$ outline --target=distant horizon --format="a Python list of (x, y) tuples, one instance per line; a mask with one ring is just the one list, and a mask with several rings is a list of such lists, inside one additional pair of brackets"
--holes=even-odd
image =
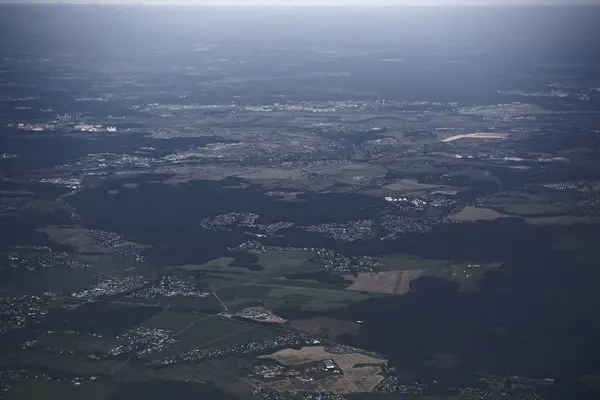
[(298, 0), (180, 0), (173, 1), (159, 0), (94, 0), (90, 1), (82, 0), (0, 0), (0, 4), (6, 4), (30, 6), (43, 5), (80, 5), (149, 6), (158, 6), (162, 7), (179, 6), (202, 7), (226, 7), (245, 8), (264, 7), (287, 8), (319, 8), (323, 7), (342, 8), (391, 8), (414, 7), (539, 7), (555, 7), (600, 6), (600, 0), (584, 0), (580, 1), (558, 0), (519, 1), (511, 0), (430, 0), (376, 0), (365, 3), (366, 0), (310, 0), (306, 1)]

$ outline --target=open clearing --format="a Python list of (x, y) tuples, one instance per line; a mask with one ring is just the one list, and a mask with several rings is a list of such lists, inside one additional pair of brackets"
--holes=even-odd
[(11, 290), (40, 294), (47, 292), (58, 293), (56, 292), (69, 293), (78, 292), (88, 288), (98, 281), (92, 268), (46, 268), (38, 273), (20, 276), (12, 285)]
[(86, 250), (100, 253), (103, 252), (109, 252), (111, 251), (98, 245), (97, 245), (95, 240), (90, 236), (87, 229), (75, 227), (67, 227), (52, 225), (51, 225), (38, 229), (39, 231), (44, 233), (48, 236), (50, 240), (56, 243), (70, 246), (80, 251)]
[(178, 332), (177, 338), (178, 342), (157, 353), (150, 354), (150, 358), (155, 359), (172, 356), (201, 347), (212, 345), (225, 338), (232, 337), (254, 327), (215, 316), (209, 318), (199, 317), (196, 321), (191, 323)]
[(358, 323), (350, 321), (346, 321), (328, 317), (313, 317), (313, 318), (294, 320), (288, 322), (286, 326), (298, 331), (320, 336), (324, 336), (332, 340), (338, 336), (344, 334), (348, 334), (353, 335), (357, 334), (360, 327)]
[(412, 179), (402, 179), (397, 182), (383, 186), (383, 188), (391, 191), (402, 192), (410, 192), (433, 189), (438, 189), (442, 186), (438, 185), (432, 185), (428, 184), (420, 183), (416, 180)]
[(398, 271), (396, 270), (426, 269), (443, 268), (452, 265), (452, 260), (446, 260), (426, 259), (403, 254), (391, 254), (389, 255), (381, 256), (376, 258), (382, 265), (384, 270)]
[(202, 318), (204, 316), (191, 313), (184, 313), (171, 311), (167, 309), (165, 309), (140, 325), (153, 329), (163, 329), (175, 332), (179, 332), (190, 324)]
[(354, 282), (346, 288), (348, 289), (346, 290), (378, 293), (394, 293), (396, 287), (396, 283), (399, 277), (399, 271), (387, 271), (385, 272), (376, 273), (364, 272), (360, 272), (357, 276), (349, 275), (343, 277)]
[(300, 251), (292, 250), (290, 251), (267, 251), (257, 255), (258, 259), (257, 264), (261, 265), (264, 269), (256, 271), (248, 271), (244, 268), (237, 266), (231, 266), (235, 259), (232, 257), (220, 257), (199, 265), (186, 265), (169, 267), (169, 268), (188, 272), (201, 271), (239, 275), (258, 276), (269, 276), (285, 274), (292, 272), (297, 269), (301, 268), (304, 263), (314, 257), (316, 253), (309, 251)]
[(39, 343), (36, 347), (49, 348), (57, 352), (68, 352), (72, 351), (90, 354), (94, 352), (107, 352), (120, 344), (117, 339), (108, 335), (100, 337), (96, 336), (81, 334), (67, 333), (59, 331), (49, 331), (38, 337)]
[(59, 373), (89, 375), (109, 375), (117, 370), (125, 370), (130, 368), (129, 364), (114, 360), (97, 360), (91, 359), (84, 355), (76, 354), (56, 354), (37, 352), (23, 351), (19, 351), (12, 354), (10, 358), (5, 359), (0, 365), (1, 368), (27, 368), (31, 367), (36, 368), (47, 368)]
[(461, 134), (448, 137), (441, 140), (443, 142), (449, 142), (462, 139), (504, 139), (509, 135), (500, 133), (494, 133), (478, 132), (476, 133)]
[[(336, 354), (327, 352), (324, 346), (304, 347), (300, 349), (284, 349), (269, 355), (264, 355), (259, 358), (275, 360), (285, 365), (291, 366), (329, 359), (334, 361), (341, 371), (341, 375), (330, 377), (303, 385), (307, 390), (318, 391), (329, 391), (337, 393), (371, 392), (384, 378), (380, 375), (382, 367), (386, 360), (358, 353)], [(286, 380), (275, 382), (271, 387), (280, 390), (292, 390), (295, 380)]]
[(502, 213), (519, 215), (520, 216), (532, 216), (548, 214), (562, 214), (566, 213), (565, 209), (550, 203), (546, 199), (527, 193), (518, 193), (514, 196), (501, 196), (495, 197), (489, 205), (492, 208), (497, 210)]
[(259, 260), (258, 264), (262, 265), (267, 271), (275, 271), (286, 270), (285, 273), (291, 272), (292, 269), (299, 268), (307, 261), (316, 256), (315, 253), (310, 251), (293, 251), (267, 251), (258, 255)]
[(342, 290), (320, 289), (301, 287), (283, 286), (279, 287), (275, 286), (249, 285), (239, 285), (224, 288), (218, 291), (219, 298), (231, 309), (243, 308), (253, 306), (263, 306), (271, 309), (295, 307), (308, 311), (322, 311), (342, 307), (368, 298), (369, 297), (361, 293)]
[(58, 400), (84, 399), (89, 400), (99, 400), (108, 399), (112, 391), (109, 386), (103, 384), (98, 382), (84, 382), (77, 386), (69, 382), (56, 382), (40, 379), (27, 379), (19, 381), (7, 392), (3, 398), (10, 400), (33, 399)]
[(467, 206), (456, 214), (449, 217), (454, 220), (463, 221), (480, 221), (478, 220), (492, 221), (501, 218), (505, 218), (509, 216), (500, 213), (492, 209), (476, 207), (472, 206)]
[(399, 277), (396, 282), (396, 287), (393, 293), (401, 295), (408, 293), (410, 290), (410, 283), (424, 274), (424, 270), (407, 270), (399, 272)]
[(215, 271), (226, 270), (230, 269), (239, 271), (240, 268), (234, 267), (228, 267), (234, 259), (233, 257), (220, 257), (199, 265), (190, 264), (182, 265), (170, 268), (191, 272), (196, 271)]

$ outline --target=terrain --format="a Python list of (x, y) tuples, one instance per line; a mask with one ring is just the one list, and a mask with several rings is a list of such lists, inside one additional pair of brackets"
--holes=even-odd
[[(597, 8), (503, 8), (495, 11), (467, 8), (445, 14), (437, 8), (389, 11), (276, 10), (264, 15), (256, 11), (165, 7), (1, 6), (0, 114), (0, 397), (8, 399), (123, 399), (127, 398), (290, 399), (453, 399), (597, 399), (600, 368), (598, 270), (600, 222), (600, 71), (593, 52), (599, 36)], [(547, 26), (559, 26), (551, 37)], [(503, 30), (509, 21), (516, 31)]]

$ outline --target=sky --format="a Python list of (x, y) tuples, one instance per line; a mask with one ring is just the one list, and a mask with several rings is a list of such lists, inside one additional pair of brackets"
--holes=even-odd
[(29, 3), (98, 3), (127, 4), (159, 4), (163, 5), (174, 4), (206, 5), (215, 6), (219, 5), (224, 6), (316, 6), (392, 6), (415, 5), (524, 5), (528, 4), (543, 5), (564, 5), (587, 4), (595, 4), (600, 5), (600, 0), (88, 0), (0, 0), (0, 2)]

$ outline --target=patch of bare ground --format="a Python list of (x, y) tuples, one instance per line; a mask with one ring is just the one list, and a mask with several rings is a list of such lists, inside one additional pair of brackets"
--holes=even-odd
[[(259, 358), (272, 359), (288, 366), (299, 365), (329, 359), (333, 361), (343, 373), (312, 382), (303, 384), (304, 390), (315, 391), (328, 391), (341, 394), (361, 392), (370, 392), (383, 380), (382, 367), (386, 360), (363, 354), (357, 353), (336, 354), (327, 352), (324, 346), (304, 347), (300, 349), (284, 349), (269, 355), (264, 355)], [(276, 382), (270, 387), (280, 390), (294, 390), (294, 381), (286, 380)]]
[(416, 279), (417, 279), (423, 275), (425, 271), (420, 269), (409, 270), (399, 271), (395, 289), (393, 293), (401, 295), (408, 293), (410, 290), (410, 283)]
[(344, 278), (353, 282), (350, 286), (347, 287), (347, 290), (367, 292), (378, 293), (394, 293), (397, 285), (397, 281), (401, 272), (395, 271), (388, 271), (379, 273), (361, 272), (355, 276), (351, 275), (344, 276)]
[(433, 366), (435, 368), (439, 370), (447, 370), (454, 369), (462, 365), (464, 362), (460, 357), (454, 354), (440, 353), (435, 353), (430, 361), (424, 363), (429, 366)]
[(50, 240), (56, 243), (70, 246), (80, 251), (87, 251), (102, 252), (107, 250), (96, 244), (95, 240), (89, 235), (87, 229), (76, 227), (69, 227), (50, 225), (43, 228), (40, 228), (39, 231), (44, 233), (48, 236)]
[(456, 214), (450, 216), (450, 219), (461, 221), (476, 221), (481, 220), (492, 221), (501, 218), (509, 217), (492, 209), (476, 207), (472, 206), (467, 206)]
[(565, 216), (541, 217), (529, 218), (525, 218), (526, 222), (533, 225), (556, 225), (567, 226), (579, 224), (600, 224), (600, 217), (584, 216), (575, 216), (563, 215)]
[(398, 191), (407, 192), (424, 190), (433, 189), (438, 189), (442, 186), (438, 185), (432, 185), (428, 184), (420, 183), (416, 180), (412, 179), (402, 179), (397, 182), (383, 186), (383, 188), (393, 191)]
[(448, 137), (441, 140), (443, 142), (449, 142), (462, 139), (503, 139), (507, 138), (507, 134), (482, 132), (478, 132), (476, 133), (461, 134)]
[(248, 180), (277, 180), (298, 179), (302, 179), (304, 176), (304, 172), (299, 169), (266, 168), (261, 169), (253, 171), (245, 174), (236, 175), (240, 178)]
[(312, 335), (323, 336), (333, 340), (338, 336), (344, 334), (356, 335), (359, 330), (360, 326), (357, 322), (339, 320), (334, 318), (324, 317), (314, 317), (312, 318), (289, 321), (286, 326), (298, 331), (308, 333)]

